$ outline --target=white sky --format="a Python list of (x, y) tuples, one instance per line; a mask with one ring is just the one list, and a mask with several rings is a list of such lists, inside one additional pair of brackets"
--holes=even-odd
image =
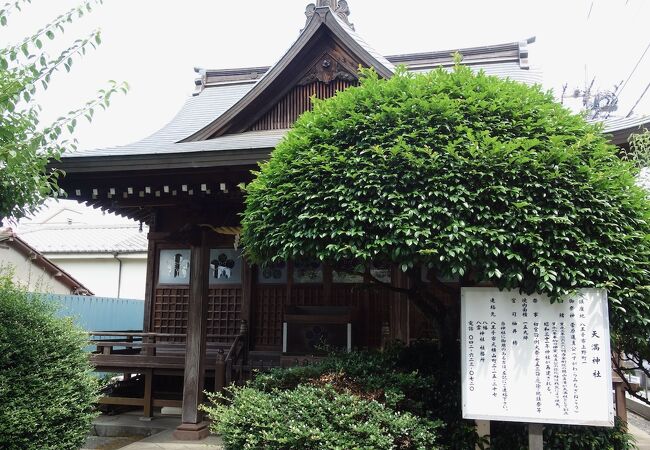
[[(304, 9), (309, 0), (241, 0), (237, 1), (195, 0), (105, 0), (105, 4), (70, 27), (64, 38), (54, 42), (66, 43), (99, 28), (103, 31), (103, 45), (75, 63), (70, 74), (64, 72), (57, 76), (50, 90), (37, 98), (44, 108), (43, 118), (54, 118), (82, 104), (110, 79), (129, 82), (132, 90), (126, 97), (116, 97), (110, 109), (98, 115), (92, 124), (79, 126), (76, 135), (82, 147), (102, 147), (129, 143), (154, 132), (172, 118), (193, 90), (194, 67), (223, 68), (274, 64), (293, 42), (304, 25)], [(368, 43), (382, 54), (408, 53), (503, 43), (537, 36), (537, 42), (529, 47), (531, 63), (543, 69), (546, 87), (558, 89), (567, 81), (570, 88), (584, 87), (586, 77), (596, 76), (596, 86), (606, 89), (627, 78), (641, 55), (650, 43), (650, 0), (458, 0), (403, 0), (399, 2), (364, 0), (349, 0), (352, 22)], [(10, 18), (10, 27), (0, 31), (0, 44), (15, 41), (44, 25), (57, 15), (77, 4), (77, 0), (33, 0), (33, 4)], [(649, 51), (620, 97), (620, 114), (626, 115), (650, 80), (650, 55)], [(650, 114), (650, 96), (650, 91), (636, 110), (636, 114)]]

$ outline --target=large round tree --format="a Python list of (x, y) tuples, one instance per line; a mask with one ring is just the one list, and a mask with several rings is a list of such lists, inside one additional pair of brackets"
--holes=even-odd
[(440, 69), (427, 74), (414, 75), (400, 69), (391, 79), (380, 79), (371, 71), (362, 72), (361, 85), (314, 104), (314, 110), (303, 115), (247, 187), (243, 240), (249, 257), (255, 262), (311, 258), (327, 261), (389, 262), (403, 269), (412, 280), (406, 292), (424, 313), (439, 324), (447, 344), (452, 345), (458, 331), (457, 302), (444, 302), (420, 282), (420, 266), (429, 267), (439, 275), (458, 277), (462, 286), (487, 281), (500, 288), (545, 293), (556, 299), (580, 287), (605, 287), (609, 293), (613, 329), (619, 337), (639, 337), (634, 345), (647, 344), (650, 303), (648, 296), (649, 230), (649, 204), (645, 192), (635, 185), (635, 168), (617, 157), (617, 149), (608, 143), (600, 129), (556, 103), (550, 92), (483, 74), (458, 65), (451, 71)]

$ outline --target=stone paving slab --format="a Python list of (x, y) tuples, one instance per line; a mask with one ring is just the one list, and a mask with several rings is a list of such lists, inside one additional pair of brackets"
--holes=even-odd
[(179, 441), (173, 438), (173, 430), (167, 430), (139, 441), (122, 448), (122, 450), (224, 450), (223, 442), (218, 436), (212, 436), (200, 441)]
[(646, 419), (628, 410), (628, 432), (634, 436), (638, 450), (650, 450), (650, 422)]
[(635, 439), (638, 450), (650, 450), (650, 436), (649, 434), (630, 423), (629, 422), (628, 427), (629, 433), (633, 435)]
[(128, 445), (133, 443), (142, 437), (110, 437), (90, 436), (86, 441), (83, 448), (80, 450), (115, 450), (120, 449)]

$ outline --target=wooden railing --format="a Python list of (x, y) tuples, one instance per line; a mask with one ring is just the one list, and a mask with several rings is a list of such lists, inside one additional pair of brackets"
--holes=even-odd
[[(186, 339), (186, 334), (148, 333), (125, 331), (100, 331), (89, 333), (91, 345), (96, 347), (94, 355), (132, 355), (155, 356), (160, 354), (173, 355), (184, 355), (186, 343), (182, 341)], [(236, 339), (241, 335), (208, 335), (207, 350), (212, 351), (228, 347), (228, 342), (215, 342), (219, 340), (231, 341)]]
[[(186, 347), (186, 334), (148, 333), (129, 331), (95, 331), (90, 333), (90, 344), (96, 348), (92, 353), (92, 360), (98, 366), (102, 367), (113, 366), (128, 369), (135, 373), (142, 368), (182, 368)], [(206, 366), (211, 369), (215, 363), (215, 390), (220, 391), (226, 386), (233, 382), (240, 382), (244, 377), (248, 362), (248, 324), (242, 320), (239, 334), (233, 335), (208, 335), (206, 346)], [(133, 367), (128, 366), (133, 363)]]
[[(92, 353), (91, 360), (98, 369), (124, 371), (127, 379), (132, 372), (144, 375), (144, 398), (116, 397), (103, 397), (98, 401), (103, 404), (143, 406), (145, 417), (152, 417), (154, 406), (181, 406), (180, 400), (154, 399), (152, 389), (154, 371), (158, 369), (184, 370), (185, 346), (185, 334), (147, 333), (128, 331), (100, 331), (89, 333), (91, 345), (97, 347)], [(246, 322), (242, 321), (239, 334), (233, 335), (207, 335), (205, 367), (210, 371), (214, 366), (215, 382), (215, 390), (222, 391), (229, 383), (239, 382), (244, 378), (248, 362), (248, 327)]]
[(228, 352), (224, 354), (223, 350), (218, 350), (215, 368), (215, 392), (222, 392), (224, 388), (234, 382), (240, 382), (244, 379), (246, 367), (248, 360), (248, 327), (246, 321), (241, 321), (240, 332), (236, 337), (228, 350)]

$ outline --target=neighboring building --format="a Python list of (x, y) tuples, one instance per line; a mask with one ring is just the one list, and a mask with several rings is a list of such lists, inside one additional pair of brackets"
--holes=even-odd
[[(106, 349), (94, 359), (97, 367), (108, 370), (145, 373), (149, 376), (184, 374), (183, 415), (179, 436), (197, 438), (207, 432), (198, 410), (205, 373), (215, 374), (218, 347), (225, 344), (228, 355), (241, 354), (234, 346), (241, 345), (251, 361), (264, 359), (278, 365), (285, 357), (293, 361), (326, 335), (342, 344), (376, 349), (386, 335), (408, 342), (430, 332), (416, 308), (401, 295), (385, 290), (358, 289), (359, 278), (338, 273), (329, 265), (286, 263), (264, 269), (249, 266), (235, 247), (240, 229), (239, 215), (243, 208), (243, 196), (237, 185), (250, 181), (259, 161), (266, 160), (300, 114), (310, 109), (310, 97), (328, 98), (336, 92), (358, 84), (358, 66), (373, 67), (381, 77), (391, 77), (398, 64), (415, 73), (452, 65), (455, 50), (464, 55), (463, 63), (476, 70), (532, 84), (541, 82), (539, 73), (529, 67), (527, 46), (533, 39), (497, 45), (383, 57), (366, 43), (348, 22), (349, 10), (345, 1), (321, 0), (306, 9), (307, 23), (296, 41), (274, 66), (200, 71), (197, 91), (168, 126), (139, 142), (121, 147), (82, 151), (65, 156), (57, 166), (67, 173), (61, 184), (69, 196), (107, 211), (115, 212), (149, 224), (144, 329), (159, 347), (152, 351), (151, 343), (138, 355), (111, 354)], [(372, 268), (374, 275), (404, 285), (403, 275), (395, 267)], [(248, 333), (242, 341), (236, 339), (242, 323), (249, 324)], [(151, 412), (152, 398), (149, 390), (144, 403), (146, 414)], [(251, 368), (244, 357), (239, 373)]]
[(598, 122), (602, 122), (604, 133), (610, 136), (610, 141), (614, 144), (625, 149), (629, 149), (629, 140), (631, 135), (650, 131), (650, 116), (639, 117), (635, 116), (627, 118), (615, 117), (613, 116)]
[(30, 292), (57, 294), (70, 295), (94, 295), (91, 291), (64, 270), (16, 235), (12, 228), (0, 228), (0, 271), (8, 270), (12, 275), (13, 280), (24, 287)]
[(60, 201), (56, 203), (51, 203), (33, 218), (21, 222), (17, 230), (20, 237), (56, 264), (80, 280), (98, 296), (114, 298), (144, 299), (147, 255), (147, 228), (134, 221), (108, 214), (72, 201)]

